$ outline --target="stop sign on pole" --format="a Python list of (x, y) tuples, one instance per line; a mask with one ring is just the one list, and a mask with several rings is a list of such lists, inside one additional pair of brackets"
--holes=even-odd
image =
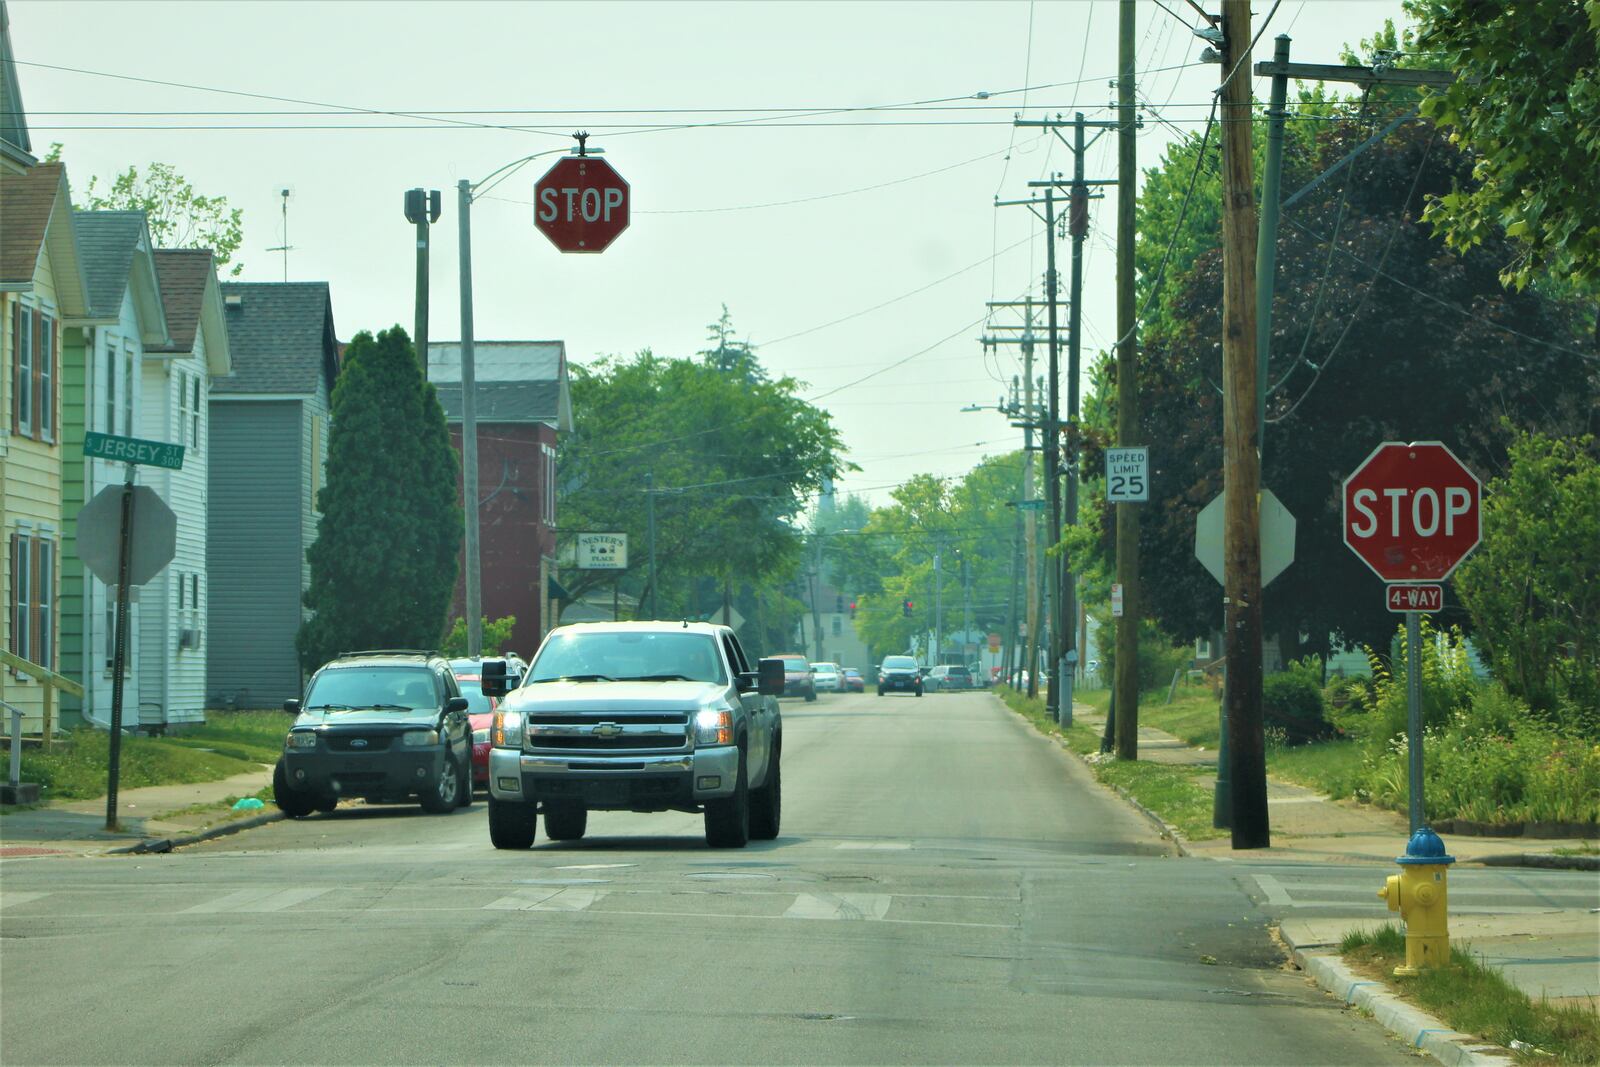
[(535, 185), (536, 226), (563, 253), (603, 252), (629, 225), (630, 193), (628, 183), (604, 160), (595, 156), (567, 156), (555, 163)]
[(1377, 447), (1344, 483), (1342, 496), (1344, 541), (1385, 582), (1439, 581), (1446, 578), (1477, 545), (1480, 538), (1480, 482), (1442, 442), (1387, 442)]

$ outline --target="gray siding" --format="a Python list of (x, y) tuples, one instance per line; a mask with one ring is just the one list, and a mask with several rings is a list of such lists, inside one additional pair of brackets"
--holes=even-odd
[(302, 616), (301, 597), (304, 556), (303, 415), (301, 401), (229, 401), (213, 396), (210, 405), (209, 525), (207, 563), (210, 586), (207, 647), (207, 693), (227, 700), (244, 690), (246, 706), (271, 707), (300, 694), (301, 674), (293, 641)]

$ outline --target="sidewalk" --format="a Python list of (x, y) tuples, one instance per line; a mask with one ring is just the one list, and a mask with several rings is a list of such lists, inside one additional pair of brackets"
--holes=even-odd
[[(1475, 955), (1536, 1001), (1547, 995), (1552, 1003), (1600, 1007), (1600, 917), (1588, 910), (1522, 908), (1503, 914), (1485, 914), (1476, 909), (1450, 916), (1451, 940), (1470, 944)], [(1234, 850), (1228, 837), (1192, 842), (1172, 831), (1181, 850), (1191, 857), (1242, 864), (1371, 864), (1397, 873), (1395, 858), (1403, 852), (1409, 835), (1409, 822), (1402, 814), (1347, 801), (1335, 801), (1308, 788), (1268, 778), (1270, 849)], [(1281, 921), (1280, 935), (1301, 966), (1335, 995), (1369, 1008), (1396, 1033), (1446, 1063), (1507, 1063), (1496, 1051), (1479, 1049), (1471, 1037), (1437, 1029), (1445, 1024), (1402, 1004), (1382, 987), (1360, 991), (1374, 983), (1359, 980), (1339, 962), (1338, 945), (1351, 930), (1404, 925), (1375, 898), (1380, 874), (1374, 872), (1374, 907), (1370, 917), (1298, 917)], [(1479, 837), (1452, 833), (1445, 845), (1458, 862), (1452, 870), (1473, 866), (1559, 867), (1600, 872), (1600, 856), (1563, 855), (1555, 851), (1595, 845), (1584, 840)], [(1139, 756), (1150, 762), (1215, 769), (1217, 753), (1194, 747), (1157, 728), (1139, 727)], [(1103, 733), (1105, 718), (1091, 707), (1075, 703), (1075, 718)]]
[(159, 842), (185, 840), (201, 835), (214, 836), (247, 828), (282, 816), (269, 801), (263, 809), (235, 812), (221, 806), (225, 798), (249, 796), (272, 784), (272, 768), (266, 768), (213, 782), (119, 790), (118, 807), (120, 831), (105, 830), (105, 797), (93, 800), (49, 802), (27, 809), (0, 809), (0, 859), (33, 856), (102, 854), (129, 850), (147, 842), (159, 848)]

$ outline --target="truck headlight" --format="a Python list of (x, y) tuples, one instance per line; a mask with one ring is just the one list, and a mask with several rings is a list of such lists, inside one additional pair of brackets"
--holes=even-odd
[(291, 731), (287, 735), (285, 745), (286, 749), (313, 749), (317, 747), (317, 736), (315, 732), (308, 730)]
[(430, 730), (414, 730), (406, 732), (402, 735), (402, 742), (404, 747), (420, 747), (436, 745), (439, 740), (438, 730), (428, 729)]
[(523, 715), (520, 711), (495, 710), (489, 740), (496, 747), (521, 748), (523, 743)]
[(731, 711), (726, 710), (707, 709), (696, 712), (694, 724), (695, 745), (728, 745), (733, 743), (733, 724)]
[(472, 742), (474, 745), (489, 742), (490, 731), (488, 728), (474, 729), (472, 735)]

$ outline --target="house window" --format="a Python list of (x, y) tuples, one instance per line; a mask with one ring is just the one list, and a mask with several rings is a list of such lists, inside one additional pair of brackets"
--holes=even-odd
[(190, 574), (190, 606), (192, 611), (196, 613), (196, 621), (198, 621), (199, 597), (199, 574), (196, 572)]
[(200, 443), (201, 400), (201, 377), (197, 374), (191, 380), (190, 431), (190, 444), (198, 450)]
[(187, 385), (187, 376), (180, 373), (176, 375), (177, 381), (178, 403), (178, 423), (177, 427), (178, 443), (185, 443), (184, 435), (188, 429), (188, 403), (189, 393)]
[(54, 442), (55, 429), (54, 420), (56, 404), (55, 318), (47, 312), (36, 309), (34, 318), (37, 331), (35, 360), (38, 370), (38, 418), (40, 439), (49, 442)]
[(544, 481), (542, 497), (543, 505), (542, 522), (548, 526), (555, 526), (556, 485), (555, 451), (547, 445), (540, 445), (544, 460), (543, 473)]
[(178, 595), (177, 608), (180, 613), (185, 610), (186, 583), (183, 575), (180, 571), (177, 575), (177, 593)]
[(51, 536), (22, 529), (12, 533), (12, 600), (9, 606), (12, 620), (12, 652), (22, 658), (52, 669), (55, 665), (54, 633), (55, 543)]
[(135, 436), (134, 421), (134, 378), (135, 366), (134, 351), (132, 345), (126, 345), (124, 349), (123, 432), (124, 436)]
[(104, 400), (103, 407), (104, 413), (103, 432), (110, 434), (115, 434), (117, 409), (116, 396), (116, 354), (114, 346), (110, 339), (107, 339), (104, 363)]
[(835, 637), (842, 636), (842, 620), (838, 615), (834, 615), (832, 619), (832, 632)]
[(32, 536), (25, 531), (12, 534), (12, 644), (11, 651), (24, 659), (29, 659), (31, 651), (32, 595)]
[(13, 409), (12, 416), (14, 431), (21, 435), (31, 435), (33, 431), (33, 413), (34, 391), (32, 309), (25, 305), (19, 300), (13, 304), (12, 332), (14, 351)]

